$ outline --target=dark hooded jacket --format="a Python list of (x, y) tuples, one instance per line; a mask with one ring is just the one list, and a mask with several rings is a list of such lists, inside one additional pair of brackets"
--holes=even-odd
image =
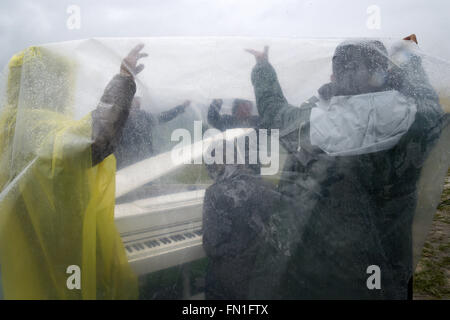
[(235, 165), (226, 165), (223, 173), (216, 177), (215, 182), (206, 191), (204, 200), (203, 217), (203, 246), (208, 258), (208, 266), (206, 278), (206, 299), (248, 299), (256, 255), (264, 244), (264, 238), (267, 233), (267, 223), (275, 205), (276, 193), (272, 186), (263, 180), (250, 169)]
[[(289, 105), (283, 94), (274, 69), (268, 62), (259, 62), (252, 71), (252, 78), (259, 113), (263, 120), (261, 128), (280, 128), (280, 140), (289, 153), (279, 185), (281, 205), (271, 222), (273, 244), (259, 259), (260, 273), (273, 274), (270, 290), (255, 290), (255, 298), (313, 299), (407, 299), (407, 283), (412, 275), (412, 222), (417, 200), (416, 184), (427, 155), (440, 135), (442, 112), (435, 92), (429, 84), (419, 58), (415, 57), (408, 66), (399, 71), (382, 92), (359, 96), (337, 97), (320, 110), (320, 98), (313, 97), (298, 108)], [(381, 268), (381, 290), (369, 290), (366, 284), (367, 268), (375, 264)], [(380, 123), (371, 122), (378, 110), (392, 106), (405, 105)], [(358, 118), (360, 110), (366, 110), (365, 117)], [(363, 104), (347, 110), (346, 101), (350, 105)]]

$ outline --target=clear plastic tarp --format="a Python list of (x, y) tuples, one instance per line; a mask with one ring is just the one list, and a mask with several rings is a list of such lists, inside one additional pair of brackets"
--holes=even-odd
[(450, 63), (423, 52), (413, 40), (368, 39), (154, 38), (126, 38), (72, 41), (31, 47), (13, 56), (3, 73), (0, 100), (0, 266), (3, 297), (10, 299), (179, 299), (183, 298), (230, 299), (404, 299), (437, 206), (449, 165)]

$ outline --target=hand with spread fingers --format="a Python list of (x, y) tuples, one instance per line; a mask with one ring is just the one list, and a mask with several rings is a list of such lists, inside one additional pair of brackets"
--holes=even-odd
[(268, 55), (269, 47), (265, 45), (264, 50), (263, 52), (251, 49), (246, 49), (244, 50), (251, 54), (255, 57), (257, 63), (259, 62), (268, 61)]
[(129, 54), (123, 60), (120, 69), (120, 74), (126, 76), (133, 77), (139, 73), (144, 69), (144, 65), (142, 64), (137, 65), (138, 60), (142, 58), (146, 57), (149, 55), (146, 53), (141, 53), (141, 51), (144, 47), (144, 44), (141, 43), (131, 50)]
[(417, 45), (418, 43), (417, 38), (415, 34), (412, 34), (402, 39), (405, 40), (414, 41)]
[(182, 104), (176, 107), (175, 108), (177, 114), (180, 113), (181, 113), (185, 112), (186, 108), (187, 108), (191, 105), (191, 101), (189, 100), (185, 100)]

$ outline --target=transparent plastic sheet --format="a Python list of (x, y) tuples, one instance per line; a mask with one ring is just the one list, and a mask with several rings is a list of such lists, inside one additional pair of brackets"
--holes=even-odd
[[(0, 238), (0, 260), (4, 298), (137, 298), (135, 276), (139, 276), (140, 298), (187, 298), (198, 293), (208, 299), (232, 298), (318, 298), (403, 299), (437, 207), (449, 165), (447, 113), (450, 109), (450, 64), (423, 52), (411, 41), (382, 40), (385, 48), (368, 40), (346, 40), (339, 54), (335, 50), (345, 39), (151, 38), (135, 39), (95, 39), (51, 44), (28, 49), (12, 59), (3, 76), (5, 84), (0, 111)], [(118, 72), (121, 61), (137, 43), (143, 43), (148, 54), (144, 71), (135, 77), (136, 93), (108, 87), (122, 100), (136, 98), (126, 106), (130, 111), (114, 149), (98, 164), (92, 162), (93, 125), (106, 88)], [(206, 164), (212, 148), (222, 158), (216, 143), (254, 135), (258, 145), (236, 146), (238, 156), (233, 163)], [(80, 291), (67, 288), (67, 266), (79, 265), (83, 279)], [(368, 266), (380, 266), (382, 280), (380, 291), (367, 289)], [(267, 44), (270, 48), (268, 60), (256, 61), (244, 48), (262, 49)], [(246, 115), (234, 114), (237, 99), (250, 107)], [(259, 157), (256, 164), (249, 152)], [(269, 137), (260, 136), (266, 128)], [(339, 88), (329, 83), (340, 82)]]

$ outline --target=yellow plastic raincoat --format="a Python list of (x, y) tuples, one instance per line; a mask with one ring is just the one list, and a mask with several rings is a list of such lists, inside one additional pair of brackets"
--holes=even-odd
[[(114, 223), (115, 185), (115, 159), (112, 155), (93, 168), (91, 162), (91, 114), (79, 120), (73, 120), (71, 113), (73, 108), (74, 70), (76, 66), (65, 58), (52, 53), (46, 49), (33, 47), (11, 58), (9, 65), (6, 106), (0, 106), (0, 258), (3, 292), (5, 299), (137, 299), (137, 280), (130, 267), (118, 232)], [(76, 276), (69, 267), (74, 265), (80, 268), (81, 288), (74, 288), (70, 285)]]

